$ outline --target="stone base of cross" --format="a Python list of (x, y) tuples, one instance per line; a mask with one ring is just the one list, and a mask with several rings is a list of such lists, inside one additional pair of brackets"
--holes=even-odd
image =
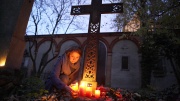
[(92, 94), (95, 95), (95, 91), (97, 87), (97, 82), (85, 81), (82, 80), (80, 83), (80, 84), (84, 84), (86, 89), (88, 86), (91, 87), (92, 91)]

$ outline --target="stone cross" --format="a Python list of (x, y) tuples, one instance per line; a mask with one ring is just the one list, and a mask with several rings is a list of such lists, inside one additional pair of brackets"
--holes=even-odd
[(92, 0), (92, 1), (91, 5), (86, 5), (72, 6), (71, 13), (71, 15), (79, 15), (90, 14), (90, 18), (88, 30), (87, 44), (85, 52), (85, 56), (84, 67), (83, 77), (82, 81), (86, 82), (88, 86), (90, 84), (91, 84), (94, 90), (97, 87), (96, 78), (97, 63), (98, 55), (98, 48), (99, 42), (98, 37), (98, 33), (100, 33), (100, 24), (101, 14), (114, 13), (119, 13), (123, 12), (123, 4), (121, 3), (106, 4), (102, 4), (102, 0)]

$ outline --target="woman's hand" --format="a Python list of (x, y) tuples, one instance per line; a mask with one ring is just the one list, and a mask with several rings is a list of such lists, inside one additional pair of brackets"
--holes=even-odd
[(72, 91), (72, 89), (68, 86), (66, 84), (65, 88), (67, 92), (71, 93)]

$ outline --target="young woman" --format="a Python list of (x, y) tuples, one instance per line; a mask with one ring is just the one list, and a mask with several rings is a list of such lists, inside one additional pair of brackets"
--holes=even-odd
[(45, 89), (46, 89), (50, 92), (52, 92), (53, 89), (56, 89), (58, 91), (65, 90), (69, 92), (70, 94), (72, 91), (72, 90), (68, 85), (70, 84), (78, 78), (78, 73), (80, 66), (80, 59), (82, 55), (82, 52), (80, 48), (76, 46), (74, 46), (72, 47), (66, 51), (65, 52), (62, 56), (58, 57), (58, 59), (52, 71), (52, 72), (47, 80), (46, 79), (45, 85)]

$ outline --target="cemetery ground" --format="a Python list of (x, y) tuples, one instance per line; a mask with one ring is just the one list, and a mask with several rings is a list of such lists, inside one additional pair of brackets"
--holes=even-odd
[(163, 90), (158, 90), (154, 88), (154, 87), (150, 85), (145, 88), (143, 88), (136, 90), (129, 90), (121, 88), (117, 88), (107, 87), (102, 85), (98, 85), (97, 90), (98, 88), (101, 92), (101, 96), (99, 98), (95, 98), (94, 96), (89, 97), (83, 96), (79, 96), (75, 94), (72, 96), (65, 92), (60, 92), (62, 93), (55, 92), (51, 94), (47, 93), (49, 92), (44, 89), (44, 83), (42, 79), (35, 77), (25, 77), (26, 72), (23, 70), (14, 70), (1, 68), (0, 71), (0, 96), (1, 94), (0, 100), (3, 101), (54, 101), (103, 101), (180, 101), (180, 89), (178, 85), (173, 85)]

